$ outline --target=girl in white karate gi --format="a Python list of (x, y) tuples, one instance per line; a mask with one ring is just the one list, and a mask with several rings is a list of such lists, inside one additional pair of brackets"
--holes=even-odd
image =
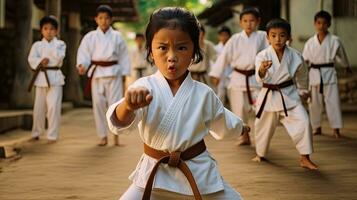
[(289, 40), (291, 33), (291, 28), (289, 23), (282, 19), (273, 19), (267, 25), (267, 31), (268, 39), (271, 45), (266, 49), (260, 52), (256, 58), (256, 79), (263, 84), (262, 88), (257, 99), (257, 112), (255, 124), (255, 135), (256, 157), (252, 160), (259, 162), (265, 159), (271, 139), (279, 122), (283, 124), (294, 143), (300, 155), (300, 166), (306, 168), (314, 170), (318, 167), (311, 161), (309, 156), (313, 152), (313, 148), (311, 130), (307, 113), (300, 100), (300, 96), (305, 99), (309, 98), (307, 70), (301, 55), (294, 49), (285, 44)]
[[(97, 29), (86, 34), (83, 38), (79, 47), (77, 57), (77, 68), (80, 75), (88, 74), (89, 79), (85, 91), (85, 95), (91, 91), (94, 117), (98, 136), (100, 139), (99, 146), (107, 146), (109, 129), (106, 122), (105, 112), (109, 106), (123, 97), (124, 77), (125, 76), (130, 74), (130, 60), (126, 44), (120, 32), (113, 29), (111, 26), (113, 16), (111, 8), (106, 5), (102, 5), (97, 8), (95, 20), (98, 26)], [(118, 135), (114, 135), (114, 145), (119, 145)]]
[(210, 133), (217, 139), (221, 139), (227, 135), (238, 135), (242, 132), (249, 132), (249, 127), (245, 126), (239, 118), (223, 107), (221, 101), (207, 85), (193, 80), (188, 69), (191, 64), (200, 62), (202, 58), (199, 46), (199, 26), (196, 17), (186, 9), (171, 7), (157, 10), (151, 16), (146, 32), (148, 60), (157, 66), (158, 70), (155, 74), (138, 80), (128, 88), (124, 98), (109, 107), (107, 118), (110, 129), (119, 134), (134, 128), (138, 127), (140, 136), (144, 144), (144, 152), (135, 170), (129, 177), (133, 182), (127, 191), (121, 196), (121, 200), (151, 199), (185, 199), (222, 199), (230, 200), (241, 199), (240, 195), (224, 181), (218, 171), (217, 164), (205, 147), (203, 138)]
[[(239, 116), (243, 121), (244, 123), (248, 123), (249, 117), (249, 113), (254, 113), (254, 106), (256, 98), (261, 86), (254, 78), (254, 72), (255, 68), (254, 63), (256, 54), (268, 46), (268, 42), (266, 38), (266, 32), (257, 30), (261, 19), (259, 10), (255, 8), (245, 8), (240, 15), (240, 25), (244, 31), (234, 34), (229, 40), (213, 66), (209, 74), (213, 85), (217, 86), (222, 80), (219, 80), (227, 66), (231, 67), (233, 71), (230, 76), (230, 80), (228, 87), (230, 102), (232, 112)], [(250, 145), (250, 139), (248, 134), (240, 136), (237, 145)]]
[(311, 95), (311, 101), (309, 102), (310, 120), (315, 135), (321, 135), (321, 119), (323, 104), (325, 101), (325, 109), (330, 125), (333, 129), (335, 138), (340, 138), (340, 129), (343, 127), (342, 116), (340, 105), (340, 98), (338, 88), (337, 74), (335, 68), (335, 63), (338, 63), (346, 69), (347, 73), (352, 71), (351, 70), (346, 54), (341, 42), (338, 37), (328, 32), (328, 29), (331, 24), (331, 15), (325, 11), (320, 11), (315, 15), (314, 24), (317, 33), (306, 42), (303, 51), (303, 57), (310, 66), (309, 75)]
[(35, 88), (35, 98), (33, 114), (32, 141), (39, 140), (39, 136), (45, 131), (45, 120), (47, 115), (48, 123), (47, 137), (49, 144), (56, 142), (59, 135), (59, 129), (61, 114), (61, 108), (64, 80), (64, 76), (60, 69), (62, 65), (65, 54), (66, 46), (64, 42), (56, 38), (58, 27), (57, 19), (53, 16), (46, 16), (41, 19), (40, 24), (41, 35), (43, 37), (41, 41), (38, 41), (33, 44), (28, 57), (28, 61), (34, 73), (34, 75), (30, 83), (29, 90), (31, 90), (33, 85)]

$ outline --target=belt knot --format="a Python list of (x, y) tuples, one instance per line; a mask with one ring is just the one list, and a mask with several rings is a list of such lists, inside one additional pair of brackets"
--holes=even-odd
[(173, 167), (177, 167), (179, 164), (181, 160), (181, 151), (176, 151), (171, 153), (170, 154), (168, 164), (169, 166)]

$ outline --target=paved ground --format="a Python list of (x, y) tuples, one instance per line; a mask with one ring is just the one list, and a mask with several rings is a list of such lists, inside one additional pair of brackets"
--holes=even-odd
[[(25, 143), (22, 148), (21, 159), (14, 159), (0, 160), (0, 200), (50, 200), (81, 199), (85, 200), (110, 199), (117, 199), (126, 189), (131, 182), (126, 178), (134, 168), (142, 151), (141, 144), (137, 133), (121, 136), (121, 142), (126, 145), (122, 147), (114, 147), (110, 145), (106, 147), (99, 147), (95, 145), (97, 141), (91, 109), (78, 109), (68, 112), (62, 117), (61, 140), (53, 145), (47, 145), (45, 138), (35, 143)], [(279, 127), (273, 139), (269, 156), (269, 162), (258, 164), (250, 161), (254, 154), (254, 147), (236, 147), (232, 138), (221, 141), (215, 141), (210, 136), (206, 139), (208, 148), (218, 160), (222, 176), (248, 200), (254, 200), (287, 199), (291, 200), (312, 199), (357, 199), (357, 114), (350, 113), (345, 115), (345, 127), (342, 132), (345, 137), (337, 140), (331, 137), (331, 132), (325, 123), (323, 129), (326, 135), (314, 137), (315, 151), (312, 158), (320, 167), (319, 171), (309, 171), (298, 167), (298, 154), (283, 128)], [(0, 136), (0, 142), (4, 143), (14, 138), (23, 137), (31, 133), (15, 129), (15, 131)]]

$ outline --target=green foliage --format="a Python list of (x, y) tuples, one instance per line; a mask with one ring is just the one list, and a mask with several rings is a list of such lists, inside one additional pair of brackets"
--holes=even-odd
[(129, 31), (130, 32), (144, 32), (149, 18), (152, 12), (159, 8), (171, 6), (175, 6), (184, 7), (190, 10), (196, 14), (200, 13), (204, 10), (206, 6), (211, 4), (212, 0), (208, 0), (206, 5), (202, 4), (201, 4), (199, 0), (137, 0), (137, 8), (139, 16), (139, 21), (137, 22), (117, 22), (114, 26), (125, 32)]

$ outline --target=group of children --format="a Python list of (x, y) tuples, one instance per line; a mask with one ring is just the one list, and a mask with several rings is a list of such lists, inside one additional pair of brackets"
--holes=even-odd
[[(126, 45), (120, 33), (111, 29), (112, 15), (111, 8), (107, 6), (99, 6), (95, 18), (98, 28), (84, 36), (78, 51), (77, 64), (79, 74), (88, 74), (98, 135), (101, 139), (99, 145), (107, 145), (109, 129), (116, 135), (138, 128), (140, 137), (144, 145), (144, 152), (135, 170), (129, 177), (133, 183), (120, 199), (184, 199), (190, 196), (196, 199), (241, 199), (239, 193), (226, 183), (219, 174), (216, 162), (206, 148), (204, 138), (210, 133), (216, 140), (231, 135), (241, 135), (243, 144), (250, 144), (249, 137), (250, 128), (246, 125), (249, 112), (256, 113), (255, 130), (256, 161), (264, 160), (272, 137), (278, 122), (283, 124), (300, 154), (300, 166), (310, 169), (318, 169), (308, 156), (313, 152), (312, 137), (309, 118), (301, 100), (311, 99), (309, 104), (311, 124), (317, 134), (321, 133), (320, 123), (322, 99), (325, 99), (327, 114), (338, 138), (342, 122), (340, 112), (336, 72), (333, 64), (338, 60), (349, 68), (344, 50), (338, 38), (327, 31), (331, 21), (330, 15), (324, 11), (317, 13), (314, 20), (318, 33), (306, 43), (303, 55), (286, 44), (291, 38), (291, 28), (289, 23), (282, 19), (273, 19), (266, 25), (266, 32), (256, 30), (261, 20), (259, 12), (256, 8), (245, 9), (240, 15), (240, 24), (244, 31), (234, 35), (223, 43), (217, 60), (210, 68), (209, 75), (214, 86), (218, 86), (225, 78), (225, 70), (231, 67), (228, 88), (231, 106), (233, 113), (226, 109), (214, 90), (205, 84), (194, 80), (191, 76), (198, 72), (197, 77), (202, 80), (199, 73), (203, 71), (200, 65), (208, 53), (206, 48), (211, 46), (202, 39), (203, 30), (193, 13), (183, 8), (171, 7), (159, 9), (152, 13), (145, 32), (147, 61), (158, 69), (155, 74), (137, 79), (123, 94), (123, 76), (130, 74), (130, 63)], [(40, 23), (43, 40), (34, 44), (29, 55), (29, 62), (35, 73), (36, 98), (34, 109), (34, 118), (33, 139), (37, 141), (44, 130), (45, 116), (39, 113), (47, 107), (49, 123), (48, 142), (55, 142), (58, 136), (63, 79), (63, 75), (59, 69), (65, 54), (65, 44), (56, 38), (57, 22), (52, 16), (43, 18)], [(119, 144), (117, 135), (114, 144)]]

